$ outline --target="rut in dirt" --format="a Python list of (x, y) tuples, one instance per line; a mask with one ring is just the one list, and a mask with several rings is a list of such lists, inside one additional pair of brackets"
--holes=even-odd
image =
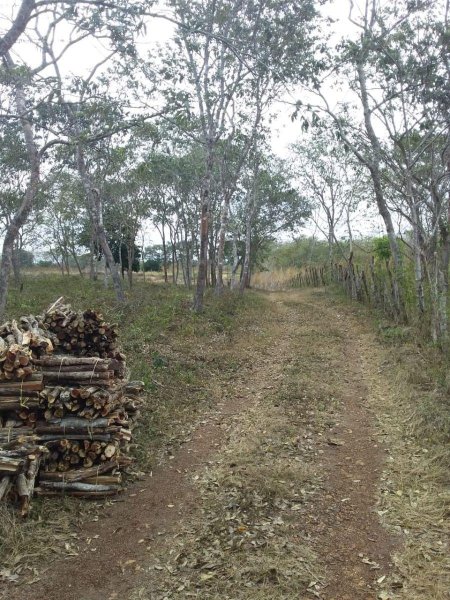
[[(368, 600), (377, 598), (377, 580), (390, 572), (392, 554), (397, 542), (381, 527), (376, 510), (376, 495), (386, 451), (376, 438), (374, 416), (367, 405), (366, 369), (371, 369), (370, 378), (380, 377), (377, 364), (371, 358), (372, 335), (349, 309), (333, 302), (324, 295), (305, 290), (270, 294), (267, 311), (254, 326), (261, 336), (251, 366), (228, 392), (223, 402), (204, 417), (200, 425), (171, 461), (157, 468), (151, 476), (133, 486), (121, 502), (111, 504), (99, 521), (85, 524), (79, 534), (78, 555), (66, 560), (56, 560), (32, 585), (9, 588), (3, 595), (11, 600), (63, 600), (149, 599), (194, 597), (205, 598), (321, 598), (325, 600)], [(283, 534), (294, 560), (314, 555), (321, 574), (316, 581), (283, 573), (284, 563), (275, 561), (266, 578), (246, 581), (247, 573), (238, 569), (240, 561), (252, 560), (252, 547), (248, 546), (249, 558), (232, 551), (206, 574), (188, 564), (165, 572), (163, 568), (155, 570), (156, 556), (171, 556), (183, 542), (193, 557), (206, 526), (202, 514), (204, 498), (192, 479), (201, 479), (215, 464), (224, 467), (237, 440), (259, 436), (258, 413), (281, 424), (277, 431), (295, 431), (295, 444), (289, 455), (276, 457), (278, 469), (295, 461), (311, 465), (311, 493), (265, 507), (267, 521), (278, 519), (285, 522)], [(296, 415), (291, 406), (285, 410), (278, 388), (285, 389), (288, 382), (295, 405)], [(208, 518), (221, 520), (220, 502), (209, 507)], [(273, 560), (273, 555), (265, 557), (262, 543), (256, 559)], [(281, 449), (287, 440), (273, 439), (273, 447)], [(251, 525), (242, 528), (251, 541)], [(243, 334), (252, 344), (252, 335)]]

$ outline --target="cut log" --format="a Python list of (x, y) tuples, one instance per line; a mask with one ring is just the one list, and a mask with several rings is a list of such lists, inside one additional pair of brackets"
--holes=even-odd
[(0, 501), (7, 496), (8, 493), (11, 486), (11, 476), (9, 475), (4, 475), (0, 480)]
[(20, 470), (24, 463), (24, 458), (13, 458), (15, 457), (2, 456), (0, 450), (0, 473), (16, 473)]
[(93, 477), (97, 477), (129, 463), (128, 459), (121, 457), (119, 459), (103, 463), (100, 465), (86, 469), (73, 470), (67, 473), (47, 473), (45, 472), (41, 474), (40, 478), (44, 480), (55, 481), (81, 481)]
[(41, 481), (39, 486), (43, 489), (50, 489), (68, 491), (93, 492), (100, 492), (119, 491), (118, 486), (112, 485), (106, 485), (94, 484), (79, 482), (48, 481)]
[(102, 499), (106, 497), (115, 496), (122, 491), (122, 488), (113, 489), (109, 491), (89, 491), (67, 490), (53, 490), (40, 488), (36, 488), (35, 491), (37, 496), (53, 497), (57, 497), (63, 495), (69, 495), (75, 497), (87, 499)]
[(33, 398), (25, 397), (21, 398), (17, 396), (0, 396), (0, 412), (6, 411), (17, 410), (21, 410), (24, 408), (31, 408), (38, 407), (41, 402), (39, 398)]

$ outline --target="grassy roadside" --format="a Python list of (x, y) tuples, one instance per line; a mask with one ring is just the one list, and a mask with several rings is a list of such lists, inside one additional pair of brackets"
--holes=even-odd
[[(127, 306), (122, 307), (117, 304), (111, 291), (104, 288), (101, 283), (94, 283), (75, 276), (42, 275), (27, 278), (22, 293), (12, 288), (8, 308), (8, 318), (39, 312), (62, 294), (76, 308), (94, 307), (102, 311), (106, 319), (119, 324), (120, 337), (132, 378), (144, 380), (146, 387), (146, 401), (135, 436), (136, 471), (150, 471), (155, 464), (171, 454), (176, 446), (187, 437), (203, 413), (219, 399), (223, 392), (221, 383), (225, 377), (231, 377), (241, 367), (236, 354), (232, 352), (234, 336), (244, 328), (251, 327), (254, 315), (260, 308), (261, 300), (249, 293), (242, 299), (236, 296), (220, 299), (213, 296), (208, 297), (204, 315), (197, 316), (190, 310), (190, 296), (184, 288), (138, 283), (129, 295)], [(67, 498), (60, 499), (34, 499), (32, 514), (26, 522), (22, 522), (13, 510), (4, 506), (0, 507), (0, 579), (11, 580), (25, 577), (30, 583), (41, 575), (35, 566), (38, 560), (56, 555), (69, 555), (77, 552), (77, 528), (83, 520), (99, 518), (107, 509), (109, 503), (92, 503)]]
[(443, 600), (448, 597), (450, 586), (450, 525), (449, 521), (450, 507), (449, 473), (450, 459), (448, 440), (450, 425), (449, 389), (446, 374), (449, 366), (433, 348), (421, 349), (413, 342), (402, 342), (393, 346), (390, 337), (389, 344), (385, 349), (382, 367), (392, 385), (373, 396), (373, 405), (377, 412), (380, 430), (390, 450), (380, 492), (379, 513), (387, 527), (403, 533), (404, 545), (395, 558), (397, 574), (393, 576), (380, 596), (381, 600), (399, 598), (411, 600)]
[(376, 415), (379, 435), (388, 449), (388, 455), (379, 491), (378, 513), (386, 528), (402, 535), (403, 544), (394, 557), (396, 570), (392, 576), (382, 583), (378, 600), (445, 600), (450, 588), (450, 525), (449, 521), (450, 507), (449, 469), (450, 465), (449, 439), (450, 429), (450, 392), (449, 359), (429, 344), (423, 343), (413, 327), (398, 327), (364, 306), (351, 302), (338, 290), (327, 290), (328, 300), (357, 314), (362, 321), (371, 321), (371, 328), (376, 337), (376, 343), (370, 344), (371, 354), (362, 358), (368, 361), (377, 360), (379, 376), (374, 377), (369, 386), (368, 404)]

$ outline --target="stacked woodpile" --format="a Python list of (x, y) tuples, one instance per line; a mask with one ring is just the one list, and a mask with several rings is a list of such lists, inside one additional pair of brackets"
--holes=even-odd
[(106, 323), (100, 313), (92, 310), (81, 312), (73, 311), (69, 305), (65, 305), (60, 299), (47, 310), (44, 319), (44, 324), (47, 330), (53, 334), (57, 348), (74, 356), (96, 357), (113, 360), (118, 375), (123, 376), (124, 372), (120, 370), (125, 358), (118, 348), (118, 341), (117, 325)]
[(120, 351), (116, 326), (106, 323), (101, 314), (94, 311), (75, 312), (60, 299), (48, 309), (42, 317), (28, 317), (0, 326), (0, 500), (6, 498), (19, 503), (22, 514), (27, 514), (33, 494), (48, 496), (67, 494), (82, 497), (98, 498), (116, 494), (123, 489), (122, 472), (132, 462), (128, 454), (134, 425), (139, 412), (143, 383), (127, 381), (125, 357)]

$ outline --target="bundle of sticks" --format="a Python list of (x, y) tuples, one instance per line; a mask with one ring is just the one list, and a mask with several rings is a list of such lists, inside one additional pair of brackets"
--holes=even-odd
[(16, 320), (3, 324), (0, 328), (0, 382), (5, 381), (21, 381), (30, 379), (33, 373), (33, 358), (42, 356), (45, 354), (53, 351), (53, 344), (50, 338), (39, 325), (39, 323), (35, 317), (30, 316), (21, 318), (19, 326)]
[(0, 500), (9, 495), (14, 496), (19, 502), (21, 515), (26, 516), (30, 509), (31, 498), (33, 496), (35, 484), (41, 461), (49, 451), (43, 446), (22, 443), (13, 441), (6, 444), (4, 448), (0, 449)]
[[(104, 322), (102, 316), (94, 311), (75, 312), (60, 299), (40, 318), (28, 316), (0, 327), (0, 421), (0, 498), (19, 500), (22, 513), (27, 515), (32, 492), (44, 496), (63, 494), (96, 498), (117, 493), (123, 489), (122, 471), (133, 460), (128, 456), (132, 435), (132, 429), (139, 413), (143, 383), (126, 381), (125, 356), (118, 349), (116, 327)], [(22, 476), (30, 478), (36, 468), (32, 486), (28, 485), (29, 494), (25, 497)], [(2, 472), (2, 464), (7, 465), (10, 471)], [(16, 453), (5, 455), (3, 464), (1, 452)], [(36, 467), (32, 457), (39, 456)], [(61, 354), (52, 354), (54, 347)], [(29, 449), (40, 449), (39, 453), (33, 452)], [(14, 373), (10, 377), (1, 373)], [(39, 484), (34, 488), (35, 479)]]
[(67, 493), (74, 496), (88, 498), (100, 498), (114, 495), (121, 491), (123, 481), (121, 469), (127, 466), (131, 463), (131, 459), (122, 455), (121, 457), (115, 457), (111, 460), (106, 460), (99, 465), (67, 471), (45, 471), (40, 473), (39, 482), (39, 487), (35, 490), (38, 496), (56, 496), (62, 493)]
[(40, 367), (46, 384), (54, 384), (71, 385), (75, 384), (86, 385), (92, 384), (99, 386), (107, 387), (113, 384), (116, 377), (123, 377), (124, 373), (124, 357), (119, 361), (115, 359), (103, 359), (95, 357), (80, 357), (57, 355), (52, 355), (33, 360), (33, 364)]
[[(36, 444), (46, 448), (47, 452), (40, 469), (39, 482), (54, 482), (40, 485), (35, 493), (43, 495), (64, 494), (96, 498), (120, 492), (123, 488), (121, 470), (132, 461), (127, 457), (132, 437), (132, 429), (139, 411), (142, 382), (119, 382), (110, 390), (95, 386), (64, 387), (66, 386), (44, 387), (40, 390), (21, 390), (17, 387), (9, 390), (10, 396), (4, 396), (0, 384), (0, 415), (5, 416), (0, 429), (0, 449), (11, 443), (27, 445)], [(111, 472), (114, 479), (91, 481), (94, 474), (105, 476)], [(54, 473), (71, 474), (67, 479), (54, 479)], [(78, 485), (72, 485), (74, 476)], [(84, 475), (84, 470), (93, 470)]]
[(80, 311), (75, 311), (60, 298), (46, 310), (43, 319), (46, 329), (56, 336), (57, 349), (75, 356), (89, 356), (114, 359), (120, 362), (125, 360), (124, 356), (119, 352), (117, 340), (118, 338), (117, 325), (105, 322), (101, 313), (92, 310)]

